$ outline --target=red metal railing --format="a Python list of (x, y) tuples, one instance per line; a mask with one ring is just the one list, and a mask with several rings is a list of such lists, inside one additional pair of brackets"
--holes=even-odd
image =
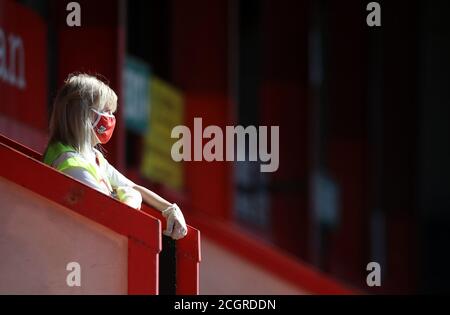
[[(41, 154), (26, 147), (0, 134), (0, 176), (5, 178), (94, 221), (105, 226), (118, 233), (128, 237), (128, 294), (159, 294), (159, 254), (162, 250), (162, 225), (163, 219), (160, 212), (144, 205), (143, 211), (138, 211), (127, 206), (116, 200), (96, 191), (76, 180), (59, 172), (40, 162)], [(188, 226), (189, 232), (187, 237), (177, 241), (176, 252), (176, 294), (199, 294), (200, 235), (198, 230)]]
[[(182, 295), (199, 294), (199, 264), (201, 260), (200, 241), (200, 232), (188, 225), (188, 233), (186, 237), (177, 241), (176, 252), (176, 293)], [(157, 218), (163, 222), (165, 221), (160, 212), (144, 205), (141, 210)]]

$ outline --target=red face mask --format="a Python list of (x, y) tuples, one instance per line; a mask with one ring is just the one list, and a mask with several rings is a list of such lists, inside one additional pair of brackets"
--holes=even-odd
[(115, 127), (116, 121), (115, 116), (111, 114), (103, 113), (101, 113), (93, 109), (92, 109), (97, 115), (96, 119), (93, 125), (93, 128), (96, 135), (101, 143), (103, 144), (107, 143), (110, 139), (113, 133)]

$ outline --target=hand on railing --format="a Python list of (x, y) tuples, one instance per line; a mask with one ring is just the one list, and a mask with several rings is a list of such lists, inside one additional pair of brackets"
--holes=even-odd
[(162, 233), (167, 236), (171, 237), (176, 240), (180, 239), (187, 235), (187, 231), (188, 231), (184, 217), (178, 205), (174, 203), (162, 211), (162, 215), (166, 218), (167, 224), (166, 230)]

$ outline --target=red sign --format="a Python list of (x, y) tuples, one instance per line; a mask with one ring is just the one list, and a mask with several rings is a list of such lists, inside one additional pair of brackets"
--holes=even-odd
[(34, 127), (44, 132), (47, 128), (47, 34), (45, 21), (31, 10), (10, 0), (0, 0), (0, 119), (0, 123), (12, 120), (29, 127)]

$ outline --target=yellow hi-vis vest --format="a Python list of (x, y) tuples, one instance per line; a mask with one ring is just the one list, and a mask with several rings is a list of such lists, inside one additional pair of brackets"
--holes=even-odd
[[(82, 158), (80, 157), (74, 156), (70, 157), (57, 165), (56, 169), (62, 172), (67, 169), (77, 167), (82, 168), (89, 172), (101, 186), (103, 182), (107, 187), (111, 194), (112, 192), (111, 184), (108, 179), (103, 177), (98, 171), (96, 167)], [(54, 161), (62, 154), (68, 152), (77, 152), (72, 146), (66, 145), (60, 142), (54, 142), (49, 145), (44, 155), (43, 162), (48, 165), (51, 166)], [(100, 153), (98, 156), (100, 163), (106, 163), (103, 156)]]

